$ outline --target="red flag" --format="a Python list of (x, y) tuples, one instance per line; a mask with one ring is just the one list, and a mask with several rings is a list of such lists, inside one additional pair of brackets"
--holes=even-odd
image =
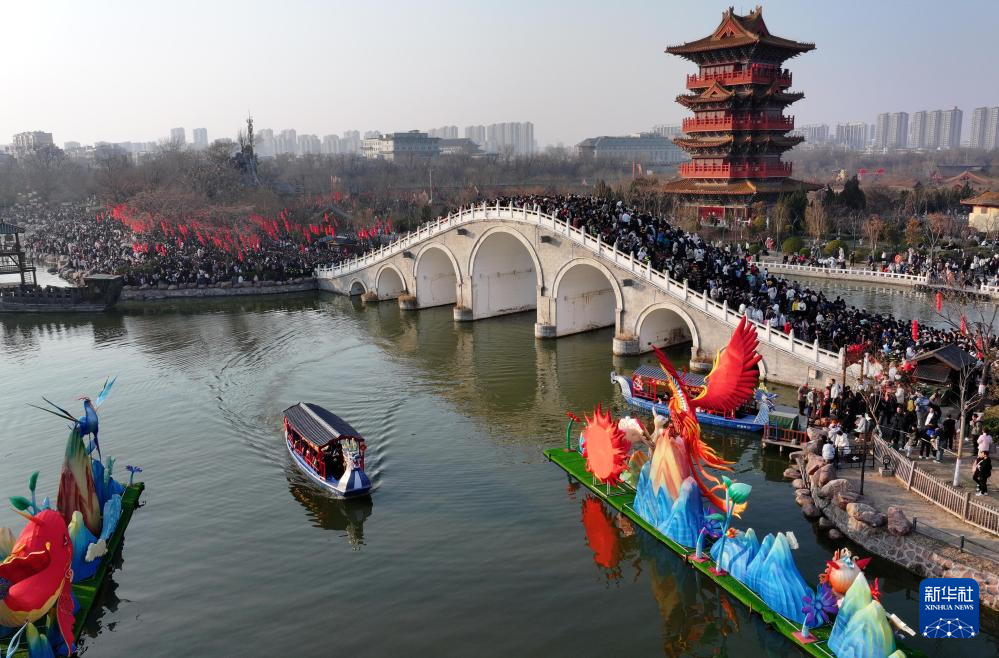
[(919, 335), (919, 326), (917, 320), (912, 320), (911, 331), (913, 341), (918, 341)]
[(936, 310), (939, 314), (942, 310), (943, 297), (941, 292), (937, 291), (935, 296)]
[(960, 320), (960, 331), (962, 335), (967, 335), (967, 327), (966, 318), (962, 313)]

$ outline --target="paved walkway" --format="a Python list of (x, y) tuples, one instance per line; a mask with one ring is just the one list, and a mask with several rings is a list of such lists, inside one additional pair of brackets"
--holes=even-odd
[[(920, 459), (917, 452), (913, 452), (912, 459), (919, 469), (948, 484), (953, 482), (954, 465), (956, 458), (956, 453), (946, 452), (939, 464), (932, 459)], [(975, 457), (975, 445), (970, 440), (965, 440), (958, 489), (974, 492), (978, 490), (972, 479), (972, 475)], [(999, 478), (994, 475), (989, 480), (989, 495), (985, 497), (975, 498), (976, 502), (989, 505), (994, 508), (999, 508)], [(997, 465), (999, 458), (993, 449), (992, 458), (994, 471), (998, 470)]]
[[(962, 520), (930, 502), (915, 492), (906, 490), (905, 485), (894, 476), (883, 477), (875, 470), (868, 468), (865, 475), (864, 496), (868, 502), (884, 513), (891, 504), (901, 507), (909, 519), (917, 518), (917, 528), (921, 525), (925, 524), (958, 536), (962, 535), (987, 548), (999, 555), (999, 537), (966, 524)], [(838, 470), (837, 477), (844, 478), (850, 481), (852, 490), (860, 491), (860, 468), (845, 468)], [(926, 462), (917, 459), (920, 470), (925, 467)], [(925, 533), (939, 539), (930, 529)], [(952, 538), (948, 538), (948, 542), (957, 542)], [(953, 459), (951, 459), (951, 473), (953, 468)], [(944, 470), (944, 465), (935, 465)]]

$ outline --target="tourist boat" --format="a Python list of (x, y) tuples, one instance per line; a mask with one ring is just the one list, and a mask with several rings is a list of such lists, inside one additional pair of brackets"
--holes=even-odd
[[(666, 381), (666, 375), (659, 366), (641, 365), (632, 374), (630, 379), (615, 372), (611, 371), (611, 383), (618, 385), (626, 401), (632, 405), (663, 416), (669, 416), (668, 401), (669, 391)], [(752, 408), (750, 400), (732, 414), (726, 415), (700, 410), (695, 413), (700, 424), (760, 433), (768, 423), (772, 412), (771, 406), (764, 400), (757, 403), (756, 408)], [(704, 387), (705, 375), (687, 372), (682, 375), (686, 384), (691, 387)]]
[(364, 470), (365, 441), (358, 431), (338, 416), (316, 404), (301, 402), (284, 410), (284, 428), (287, 447), (292, 459), (301, 471), (317, 484), (339, 497), (353, 497), (369, 494), (371, 483)]

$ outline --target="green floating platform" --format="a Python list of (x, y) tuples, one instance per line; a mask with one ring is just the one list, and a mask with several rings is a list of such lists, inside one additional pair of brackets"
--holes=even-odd
[[(586, 470), (584, 458), (576, 451), (567, 451), (564, 447), (544, 450), (544, 455), (606, 503), (623, 514), (634, 523), (679, 555), (691, 566), (741, 602), (808, 655), (826, 658), (836, 658), (826, 643), (832, 627), (828, 626), (809, 630), (818, 640), (805, 644), (795, 637), (794, 633), (800, 630), (800, 625), (788, 619), (768, 606), (757, 594), (729, 575), (717, 576), (710, 571), (716, 564), (709, 558), (703, 562), (697, 562), (692, 559), (694, 551), (675, 542), (657, 530), (640, 516), (633, 508), (635, 490), (626, 485), (610, 488), (609, 496), (606, 486), (595, 482), (592, 475)], [(898, 647), (910, 658), (926, 658), (924, 654), (898, 643)]]
[[(74, 631), (78, 644), (85, 625), (89, 617), (97, 597), (111, 568), (111, 564), (123, 544), (125, 532), (133, 514), (139, 503), (139, 497), (146, 487), (142, 481), (127, 486), (122, 496), (122, 513), (115, 531), (108, 542), (108, 550), (95, 574), (87, 579), (73, 584), (73, 593), (79, 605), (75, 620)], [(22, 641), (20, 649), (13, 654), (14, 658), (28, 658), (27, 643)], [(36, 624), (40, 632), (44, 632), (44, 620)], [(5, 639), (0, 645), (0, 651), (6, 652), (7, 647)]]

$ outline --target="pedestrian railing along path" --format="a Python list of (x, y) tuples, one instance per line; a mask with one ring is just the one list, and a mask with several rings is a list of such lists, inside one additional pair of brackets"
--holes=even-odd
[[(781, 273), (801, 276), (834, 279), (847, 281), (868, 282), (910, 287), (925, 286), (947, 289), (955, 288), (938, 279), (931, 279), (927, 274), (920, 275), (856, 268), (844, 268), (819, 265), (794, 264), (775, 261), (761, 261), (760, 264), (764, 266), (772, 273)], [(999, 299), (999, 287), (983, 284), (977, 287), (960, 288), (966, 292), (980, 294), (993, 299)]]
[(880, 437), (874, 437), (873, 442), (874, 454), (880, 461), (893, 471), (894, 477), (903, 483), (907, 490), (915, 492), (932, 503), (959, 518), (966, 523), (999, 536), (999, 508), (995, 507), (990, 499), (974, 497), (972, 491), (953, 487), (949, 484), (918, 468), (913, 460), (908, 459)]
[[(465, 208), (427, 223), (386, 245), (336, 265), (316, 268), (316, 278), (339, 278), (380, 263), (417, 245), (429, 241), (454, 228), (477, 221), (504, 221), (531, 224), (565, 237), (574, 244), (585, 249), (598, 259), (622, 269), (686, 305), (694, 308), (732, 327), (736, 327), (742, 316), (728, 307), (727, 301), (718, 303), (707, 294), (690, 289), (687, 283), (674, 280), (668, 274), (651, 268), (651, 264), (640, 261), (582, 229), (571, 226), (568, 222), (542, 212), (537, 208), (523, 208), (512, 205), (502, 206), (498, 204), (492, 206), (485, 204)], [(820, 347), (818, 341), (806, 342), (764, 324), (754, 322), (758, 329), (759, 341), (822, 368), (835, 372), (842, 368), (845, 351), (834, 352)]]
[(892, 272), (886, 272), (866, 269), (830, 267), (818, 265), (795, 264), (766, 261), (762, 263), (770, 272), (794, 274), (805, 276), (812, 275), (821, 277), (855, 281), (864, 281), (897, 284), (909, 286), (926, 285), (930, 282), (926, 275), (916, 275)]

